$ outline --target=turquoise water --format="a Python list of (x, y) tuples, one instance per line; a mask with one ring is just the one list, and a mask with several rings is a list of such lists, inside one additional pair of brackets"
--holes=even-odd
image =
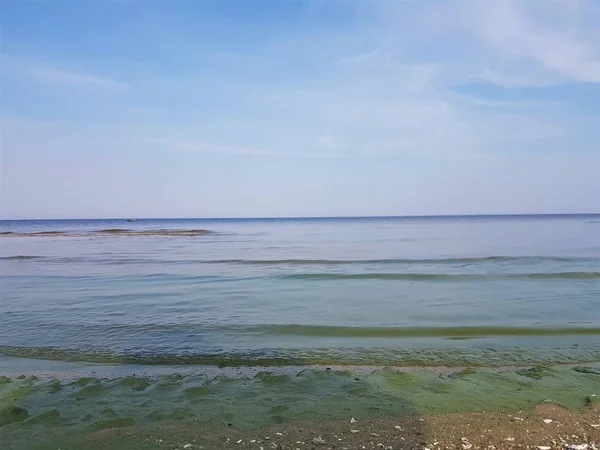
[(571, 216), (518, 216), (472, 217), (220, 220), (138, 220), (0, 221), (0, 356), (76, 361), (149, 364), (288, 365), (305, 364), (484, 365), (584, 362), (600, 361), (600, 215)]

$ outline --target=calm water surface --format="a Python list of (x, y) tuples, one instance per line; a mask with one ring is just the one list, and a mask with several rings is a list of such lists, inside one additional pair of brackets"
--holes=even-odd
[[(144, 220), (0, 221), (0, 356), (20, 356), (46, 359), (167, 364), (206, 364), (237, 365), (260, 364), (470, 364), (493, 365), (539, 362), (575, 362), (600, 360), (600, 215), (414, 218), (211, 220)], [(210, 230), (208, 234), (153, 233), (157, 230), (201, 230)]]

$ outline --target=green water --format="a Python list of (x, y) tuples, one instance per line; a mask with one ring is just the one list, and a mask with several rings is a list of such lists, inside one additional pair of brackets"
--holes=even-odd
[(346, 370), (309, 369), (251, 370), (240, 372), (237, 376), (208, 373), (181, 374), (175, 371), (167, 375), (127, 376), (116, 378), (85, 377), (66, 379), (29, 376), (0, 378), (0, 441), (10, 448), (68, 448), (69, 442), (78, 442), (77, 437), (92, 435), (99, 430), (133, 426), (142, 430), (157, 430), (166, 425), (188, 426), (200, 425), (214, 429), (260, 429), (291, 422), (317, 422), (327, 420), (345, 420), (384, 416), (416, 416), (454, 412), (501, 411), (525, 413), (544, 401), (579, 410), (596, 401), (600, 391), (600, 365), (585, 367), (550, 367), (538, 366), (521, 369), (448, 371), (442, 373), (424, 370), (400, 371), (391, 368)]

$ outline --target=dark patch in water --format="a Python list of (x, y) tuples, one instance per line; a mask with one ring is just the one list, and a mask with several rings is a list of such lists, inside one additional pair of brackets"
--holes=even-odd
[(115, 428), (129, 427), (134, 425), (135, 421), (131, 418), (116, 418), (114, 419), (102, 420), (94, 423), (92, 427), (96, 430), (101, 430)]
[(116, 229), (106, 229), (98, 230), (73, 232), (57, 231), (29, 232), (1, 232), (0, 236), (21, 237), (53, 237), (57, 236), (78, 237), (107, 236), (175, 236), (186, 237), (201, 236), (210, 233), (210, 230), (199, 229), (179, 230), (173, 229), (141, 230)]
[(114, 410), (110, 408), (103, 409), (100, 413), (101, 416), (109, 418), (114, 418), (118, 417), (118, 415)]
[(133, 376), (122, 378), (121, 383), (123, 386), (131, 387), (131, 389), (138, 391), (143, 391), (149, 386), (149, 382), (147, 378), (140, 378)]
[(600, 369), (596, 368), (588, 367), (574, 367), (572, 370), (579, 373), (592, 374), (596, 375), (600, 375)]
[(382, 280), (431, 281), (458, 281), (469, 280), (473, 281), (482, 280), (505, 279), (520, 279), (527, 280), (546, 279), (550, 280), (555, 279), (600, 279), (600, 272), (559, 272), (557, 273), (525, 273), (503, 274), (444, 274), (440, 273), (436, 274), (422, 273), (365, 273), (351, 274), (329, 273), (308, 273), (294, 274), (278, 276), (278, 278), (285, 279), (327, 281), (368, 280)]
[(432, 264), (436, 265), (443, 264), (476, 264), (490, 262), (495, 263), (499, 262), (514, 263), (570, 262), (591, 262), (598, 261), (598, 258), (579, 257), (537, 256), (488, 256), (486, 257), (444, 258), (407, 259), (406, 258), (347, 260), (323, 259), (234, 259), (208, 260), (192, 261), (197, 263), (220, 264), (263, 265), (267, 266), (272, 265), (357, 265), (363, 264), (392, 265)]
[(515, 372), (518, 374), (530, 378), (537, 379), (541, 379), (547, 375), (548, 367), (541, 365), (539, 365), (534, 367), (526, 369), (522, 369)]
[(14, 255), (16, 256), (0, 257), (0, 260), (13, 260), (17, 261), (26, 260), (32, 260), (41, 259), (44, 257), (40, 256), (39, 256), (19, 255)]
[(111, 234), (126, 233), (131, 232), (131, 230), (115, 228), (113, 229), (106, 229), (95, 231), (98, 233), (106, 233)]
[(34, 417), (29, 418), (25, 423), (28, 425), (42, 424), (47, 426), (50, 425), (58, 425), (61, 423), (61, 419), (59, 410), (55, 409), (50, 410), (42, 413)]
[(477, 371), (471, 368), (466, 368), (455, 374), (454, 373), (454, 377), (464, 377), (469, 375), (473, 375), (477, 373)]
[(0, 408), (0, 427), (2, 427), (9, 424), (23, 421), (29, 418), (29, 414), (26, 409), (18, 406), (10, 405)]

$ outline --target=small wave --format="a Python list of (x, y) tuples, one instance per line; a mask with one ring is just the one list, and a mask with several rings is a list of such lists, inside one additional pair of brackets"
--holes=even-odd
[(206, 260), (196, 261), (201, 263), (224, 264), (257, 265), (343, 265), (376, 264), (380, 265), (391, 264), (473, 264), (491, 262), (527, 263), (536, 262), (574, 262), (597, 261), (598, 258), (564, 257), (548, 256), (487, 256), (485, 257), (462, 257), (440, 258), (400, 258), (348, 260), (338, 259), (237, 259)]
[[(412, 259), (408, 258), (343, 260), (339, 259), (211, 259), (180, 259), (176, 260), (145, 258), (122, 258), (115, 254), (115, 257), (102, 257), (98, 256), (80, 257), (25, 257), (21, 259), (35, 259), (50, 263), (78, 263), (101, 264), (117, 264), (124, 265), (128, 264), (167, 265), (192, 265), (196, 264), (232, 265), (273, 267), (284, 266), (347, 266), (370, 265), (392, 266), (429, 265), (473, 265), (500, 262), (505, 262), (513, 264), (522, 264), (552, 262), (571, 263), (600, 262), (600, 258), (586, 257), (535, 257), (531, 256), (515, 257), (494, 256), (477, 258), (440, 258)], [(94, 233), (109, 234), (119, 236), (131, 232), (124, 230), (102, 230)], [(17, 259), (17, 257), (6, 257), (1, 259)], [(168, 235), (187, 235), (186, 234), (172, 233)], [(152, 235), (157, 233), (152, 231)]]
[(120, 229), (105, 229), (92, 232), (91, 233), (100, 235), (104, 234), (126, 236), (197, 236), (209, 233), (209, 231), (201, 229), (179, 230), (160, 229), (158, 230), (136, 230)]
[(33, 260), (37, 260), (45, 258), (41, 256), (20, 255), (13, 255), (15, 256), (1, 257), (0, 256), (0, 260), (16, 261)]
[(473, 280), (514, 279), (577, 279), (584, 280), (600, 278), (600, 272), (562, 272), (558, 273), (525, 273), (503, 274), (451, 274), (407, 273), (367, 273), (349, 274), (327, 273), (307, 273), (283, 275), (279, 278), (286, 279), (311, 280), (333, 281), (340, 280), (395, 280), (418, 281), (450, 281)]
[(403, 327), (362, 327), (338, 326), (291, 325), (275, 325), (271, 326), (256, 327), (256, 330), (263, 329), (269, 334), (284, 335), (331, 337), (389, 338), (437, 337), (450, 339), (465, 338), (477, 338), (511, 336), (567, 336), (600, 335), (600, 328), (558, 328), (518, 327), (428, 327), (409, 328)]
[(147, 230), (133, 230), (114, 228), (116, 229), (107, 229), (87, 231), (75, 231), (71, 232), (63, 231), (22, 232), (13, 232), (9, 231), (0, 233), (0, 236), (11, 237), (55, 237), (59, 236), (76, 237), (105, 236), (175, 236), (188, 237), (205, 235), (211, 232), (209, 230), (199, 229), (173, 230), (169, 229)]
[(353, 365), (362, 366), (387, 365), (409, 367), (462, 367), (466, 366), (479, 367), (504, 367), (512, 365), (594, 363), (599, 361), (598, 346), (588, 346), (555, 348), (542, 351), (516, 348), (504, 349), (472, 348), (434, 349), (387, 348), (373, 347), (356, 348), (296, 349), (266, 349), (242, 351), (169, 351), (158, 353), (151, 351), (115, 351), (89, 348), (85, 349), (50, 347), (24, 347), (0, 346), (0, 356), (61, 361), (118, 364), (186, 366), (195, 365), (226, 367), (267, 367), (325, 365)]

